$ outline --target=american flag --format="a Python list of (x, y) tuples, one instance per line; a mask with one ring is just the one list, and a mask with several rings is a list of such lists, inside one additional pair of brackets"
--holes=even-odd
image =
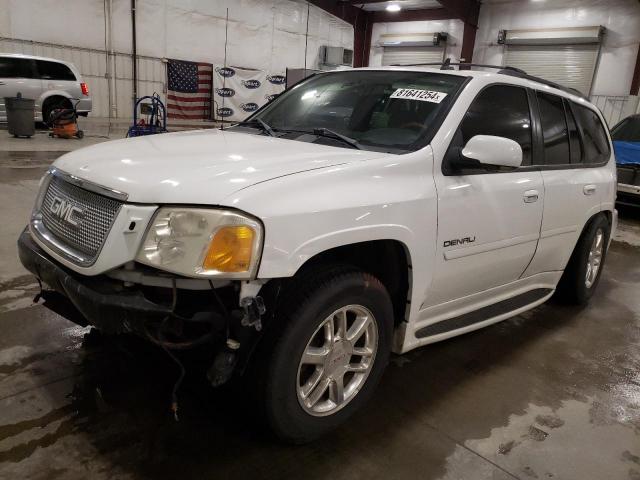
[(175, 60), (169, 59), (168, 64), (168, 87), (167, 98), (168, 118), (181, 119), (210, 119), (211, 105), (212, 77), (213, 69), (213, 64)]

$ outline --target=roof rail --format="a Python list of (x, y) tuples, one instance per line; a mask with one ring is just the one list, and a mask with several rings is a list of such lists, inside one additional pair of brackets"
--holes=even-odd
[(515, 67), (484, 64), (480, 64), (461, 62), (453, 63), (449, 57), (443, 62), (435, 62), (414, 64), (392, 65), (390, 66), (439, 66), (441, 70), (453, 70), (453, 66), (464, 67), (476, 67), (498, 69), (497, 73), (516, 77), (534, 81), (582, 98), (587, 99), (589, 98), (575, 88), (566, 87), (551, 81), (542, 78), (527, 74), (524, 70)]

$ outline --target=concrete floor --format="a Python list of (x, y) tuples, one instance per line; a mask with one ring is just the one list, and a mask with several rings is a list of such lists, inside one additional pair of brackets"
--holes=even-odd
[[(36, 151), (0, 151), (0, 198), (3, 225), (0, 238), (0, 479), (154, 478), (453, 479), (640, 479), (640, 212), (623, 211), (621, 229), (611, 247), (600, 288), (587, 309), (570, 308), (551, 303), (481, 331), (427, 347), (393, 359), (372, 402), (343, 428), (311, 445), (294, 448), (278, 444), (257, 430), (234, 391), (213, 391), (196, 375), (189, 376), (181, 392), (181, 420), (176, 424), (167, 411), (175, 367), (162, 353), (133, 341), (102, 341), (31, 301), (37, 286), (16, 261), (15, 240), (28, 218), (40, 175), (57, 154), (45, 139)], [(0, 150), (10, 150), (1, 137)], [(79, 144), (63, 140), (69, 149)]]

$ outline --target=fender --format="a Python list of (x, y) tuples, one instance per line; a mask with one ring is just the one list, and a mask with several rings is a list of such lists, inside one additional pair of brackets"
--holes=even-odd
[[(403, 155), (386, 155), (359, 161), (354, 153), (355, 161), (331, 168), (302, 172), (253, 185), (233, 193), (223, 202), (259, 217), (265, 228), (264, 246), (258, 273), (259, 279), (292, 277), (309, 259), (323, 252), (337, 247), (375, 240), (393, 240), (403, 244), (411, 263), (411, 303), (409, 321), (414, 318), (431, 282), (436, 249), (437, 219), (437, 195), (432, 175), (433, 155), (430, 146), (418, 151)], [(327, 153), (331, 154), (334, 147), (327, 147)]]
[(289, 268), (287, 276), (292, 276), (310, 259), (316, 255), (331, 249), (347, 245), (369, 241), (382, 240), (395, 240), (400, 242), (408, 252), (409, 258), (411, 255), (411, 250), (408, 245), (414, 245), (415, 237), (412, 231), (408, 227), (401, 225), (384, 224), (380, 225), (371, 225), (360, 227), (355, 227), (333, 232), (315, 237), (305, 242), (289, 255), (287, 262)]

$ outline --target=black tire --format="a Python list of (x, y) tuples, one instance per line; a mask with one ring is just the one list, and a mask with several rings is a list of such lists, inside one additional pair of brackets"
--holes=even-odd
[(50, 126), (49, 120), (52, 112), (57, 109), (69, 109), (73, 107), (71, 103), (68, 99), (61, 97), (54, 97), (46, 100), (43, 104), (42, 109), (43, 121), (45, 125)]
[(84, 136), (84, 132), (82, 130), (78, 130), (76, 134), (76, 135), (78, 139), (82, 139)]
[[(584, 230), (578, 241), (566, 268), (557, 287), (556, 298), (565, 303), (576, 305), (583, 305), (587, 304), (598, 285), (600, 280), (606, 257), (610, 234), (610, 225), (605, 215), (599, 214), (591, 220)], [(602, 231), (604, 235), (603, 241), (602, 256), (597, 275), (590, 286), (587, 286), (586, 280), (590, 250), (598, 231)]]
[[(297, 444), (309, 442), (342, 424), (370, 398), (380, 380), (389, 359), (393, 330), (393, 308), (388, 292), (379, 280), (371, 275), (351, 267), (338, 266), (309, 272), (296, 279), (293, 289), (285, 294), (280, 304), (285, 306), (276, 314), (276, 321), (264, 338), (261, 347), (251, 362), (261, 371), (252, 378), (256, 380), (258, 407), (263, 413), (267, 425), (281, 440)], [(352, 399), (334, 413), (324, 416), (314, 416), (303, 409), (298, 398), (298, 370), (303, 352), (320, 325), (335, 311), (348, 305), (363, 306), (372, 313), (377, 329), (377, 350), (367, 378)]]

